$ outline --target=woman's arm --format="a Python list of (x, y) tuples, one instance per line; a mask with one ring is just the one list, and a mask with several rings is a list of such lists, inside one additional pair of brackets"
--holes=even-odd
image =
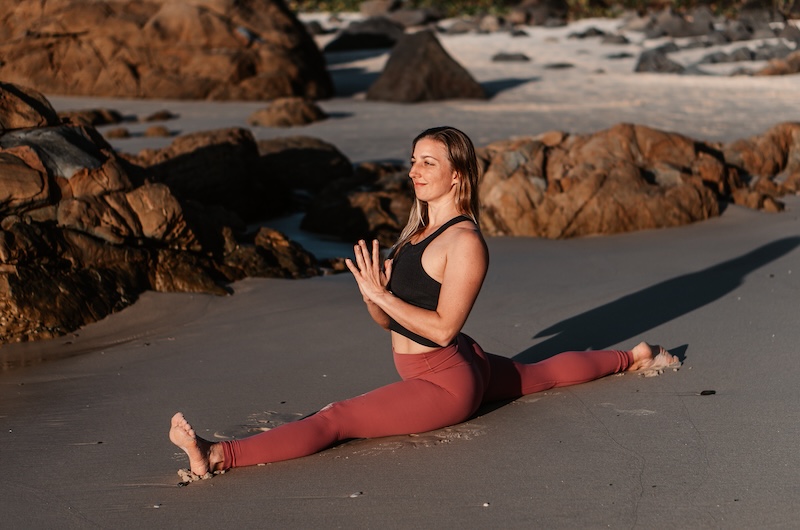
[(444, 262), (439, 302), (436, 311), (431, 311), (408, 304), (387, 291), (375, 274), (375, 262), (367, 251), (365, 243), (356, 247), (356, 265), (348, 261), (348, 266), (355, 276), (362, 294), (387, 315), (391, 317), (404, 327), (443, 346), (449, 344), (462, 329), (478, 295), (488, 267), (488, 252), (481, 236), (476, 230), (453, 230), (447, 239), (447, 245), (442, 258)]

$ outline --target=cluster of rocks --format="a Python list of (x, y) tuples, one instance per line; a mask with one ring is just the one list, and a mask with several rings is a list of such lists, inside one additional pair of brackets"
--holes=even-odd
[[(355, 21), (344, 27), (326, 29), (317, 20), (305, 24), (310, 34), (320, 35), (335, 31), (338, 35), (323, 50), (327, 52), (359, 50), (381, 48), (391, 48), (400, 38), (407, 29), (415, 29), (427, 28), (444, 34), (487, 33), (506, 31), (518, 36), (527, 35), (522, 26), (538, 26), (553, 27), (566, 25), (568, 18), (569, 4), (564, 0), (524, 0), (509, 9), (504, 16), (489, 14), (446, 19), (440, 10), (430, 7), (411, 7), (401, 0), (368, 0), (360, 3), (360, 13), (364, 20)], [(338, 19), (334, 18), (331, 22), (338, 23)]]
[[(261, 156), (253, 136), (246, 129), (229, 129), (180, 137), (169, 147), (126, 157), (116, 154), (91, 125), (65, 124), (41, 93), (16, 85), (0, 82), (0, 344), (57, 336), (99, 319), (134, 302), (142, 291), (228, 293), (227, 283), (249, 276), (297, 278), (321, 274), (320, 265), (310, 253), (275, 230), (264, 228), (247, 232), (244, 224), (282, 212), (288, 205), (288, 186), (272, 182), (273, 156)], [(284, 159), (293, 155), (283, 151)]]
[[(780, 196), (800, 191), (800, 123), (783, 123), (758, 136), (725, 144), (702, 142), (677, 134), (625, 123), (593, 134), (576, 134), (554, 131), (531, 137), (516, 138), (493, 143), (477, 149), (484, 174), (479, 187), (483, 233), (490, 235), (566, 238), (683, 225), (717, 216), (727, 202), (769, 212), (782, 211)], [(384, 245), (392, 244), (405, 224), (413, 194), (405, 168), (383, 165), (363, 176), (341, 181), (325, 189), (310, 204), (302, 226), (308, 230), (351, 239), (376, 236)]]
[(333, 86), (322, 55), (312, 38), (282, 0), (21, 0), (0, 3), (0, 79), (54, 94), (149, 98), (234, 100), (269, 100), (280, 97), (299, 96), (317, 100), (333, 96)]
[[(735, 19), (714, 16), (707, 6), (700, 6), (683, 15), (668, 9), (658, 13), (630, 18), (619, 28), (624, 31), (641, 31), (645, 39), (670, 38), (669, 42), (642, 52), (635, 67), (636, 72), (692, 74), (709, 74), (700, 66), (708, 64), (735, 62), (766, 61), (770, 63), (757, 71), (741, 68), (735, 71), (734, 75), (780, 75), (800, 73), (796, 66), (800, 61), (800, 29), (782, 13), (776, 10), (774, 4), (753, 0), (744, 5)], [(686, 66), (670, 58), (669, 54), (683, 50), (726, 45), (744, 41), (761, 41), (758, 46), (744, 45), (729, 52), (715, 51), (704, 56), (694, 64)], [(674, 39), (685, 39), (684, 44), (678, 45)]]

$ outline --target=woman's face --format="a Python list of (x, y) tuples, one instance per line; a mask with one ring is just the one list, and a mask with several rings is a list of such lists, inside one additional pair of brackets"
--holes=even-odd
[(441, 142), (428, 138), (422, 138), (415, 145), (411, 160), (411, 167), (409, 175), (413, 182), (416, 196), (420, 201), (429, 202), (446, 196), (451, 193), (455, 195), (457, 181), (458, 177), (449, 160), (446, 146)]

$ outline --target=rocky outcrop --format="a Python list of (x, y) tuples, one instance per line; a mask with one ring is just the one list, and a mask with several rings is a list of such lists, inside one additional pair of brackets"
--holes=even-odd
[(0, 79), (55, 94), (150, 98), (240, 100), (270, 100), (278, 97), (301, 96), (315, 99), (331, 97), (333, 87), (321, 53), (302, 25), (281, 0), (24, 0), (16, 2), (3, 2), (0, 11)]
[(241, 130), (228, 130), (178, 139), (167, 149), (143, 154), (140, 160), (119, 157), (91, 126), (57, 124), (50, 104), (33, 90), (6, 84), (0, 85), (0, 121), (4, 126), (0, 131), (0, 343), (54, 337), (99, 319), (132, 303), (143, 290), (227, 293), (227, 283), (249, 276), (297, 278), (319, 274), (320, 270), (313, 256), (278, 232), (264, 228), (248, 234), (238, 212), (227, 208), (233, 191), (247, 195), (263, 191), (241, 176), (258, 165), (259, 155), (254, 140)]
[(397, 44), (391, 54), (382, 73), (368, 90), (366, 96), (368, 100), (399, 102), (418, 102), (451, 99), (487, 99), (485, 92), (469, 73), (448, 54), (441, 45), (433, 32), (426, 30), (404, 36)]
[[(726, 202), (770, 212), (783, 210), (779, 197), (800, 190), (800, 124), (785, 122), (760, 135), (728, 144), (704, 143), (682, 135), (631, 124), (621, 124), (593, 134), (571, 134), (559, 131), (495, 142), (477, 150), (483, 173), (479, 187), (483, 231), (488, 235), (527, 236), (554, 238), (578, 237), (684, 225), (717, 216)], [(405, 224), (413, 196), (406, 168), (370, 164), (359, 166), (351, 179), (344, 178), (321, 190), (309, 205), (302, 226), (307, 230), (332, 235), (347, 240), (377, 237), (386, 247), (392, 244)]]

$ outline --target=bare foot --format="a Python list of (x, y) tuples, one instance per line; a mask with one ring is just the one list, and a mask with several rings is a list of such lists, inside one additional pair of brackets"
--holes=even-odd
[(171, 426), (169, 434), (170, 441), (185, 452), (189, 458), (190, 468), (193, 473), (201, 477), (214, 470), (215, 465), (222, 459), (215, 458), (219, 450), (215, 450), (215, 444), (197, 436), (195, 432), (185, 418), (182, 413), (178, 412), (171, 418)]
[(681, 365), (679, 359), (660, 346), (656, 345), (651, 345), (645, 342), (642, 342), (632, 349), (634, 359), (634, 363), (626, 370), (640, 372), (645, 376), (653, 376), (662, 373), (664, 369)]

